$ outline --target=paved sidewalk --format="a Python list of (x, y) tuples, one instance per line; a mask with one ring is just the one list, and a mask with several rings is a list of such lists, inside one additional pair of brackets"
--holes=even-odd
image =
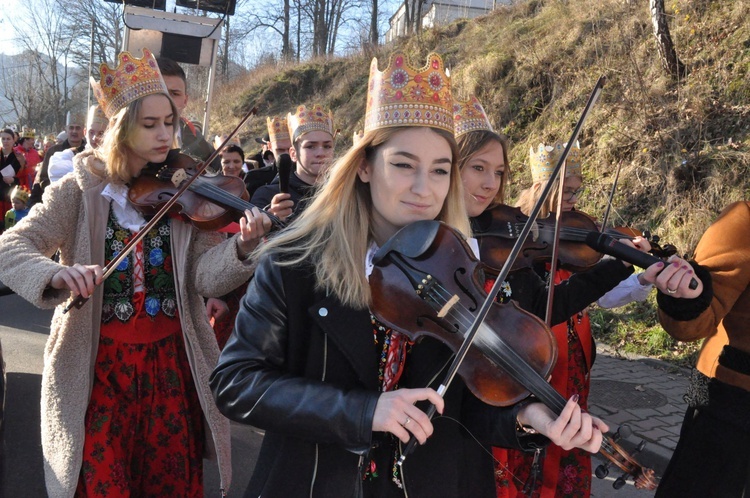
[[(618, 425), (628, 424), (633, 434), (620, 444), (631, 452), (642, 440), (646, 442), (645, 449), (634, 457), (642, 465), (655, 470), (657, 476), (661, 476), (676, 446), (686, 406), (683, 398), (689, 382), (689, 371), (658, 360), (636, 356), (622, 357), (600, 345), (592, 372), (591, 393), (589, 397), (589, 411), (609, 424), (612, 431), (616, 430)], [(635, 490), (631, 484), (619, 491), (613, 490), (611, 484), (622, 472), (613, 467), (607, 479), (602, 481), (595, 478), (591, 495), (598, 497), (616, 496), (620, 498), (653, 496), (653, 492)], [(600, 454), (593, 461), (593, 467), (605, 460)]]

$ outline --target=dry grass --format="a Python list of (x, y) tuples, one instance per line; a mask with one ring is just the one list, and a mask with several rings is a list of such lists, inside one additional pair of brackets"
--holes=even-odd
[[(631, 0), (598, 0), (594, 2), (571, 2), (564, 0), (526, 0), (471, 22), (463, 20), (369, 52), (342, 58), (309, 61), (296, 65), (264, 67), (220, 89), (214, 105), (213, 130), (227, 128), (249, 105), (257, 105), (261, 116), (285, 113), (298, 103), (314, 101), (333, 107), (342, 135), (336, 146), (341, 153), (350, 145), (352, 132), (362, 127), (369, 62), (376, 55), (384, 66), (388, 52), (403, 49), (418, 64), (430, 50), (441, 53), (452, 72), (455, 94), (464, 97), (473, 92), (484, 103), (492, 122), (512, 139), (511, 164), (514, 171), (511, 197), (531, 182), (526, 165), (529, 148), (541, 142), (566, 141), (597, 78), (603, 73), (609, 78), (602, 97), (581, 135), (587, 190), (580, 208), (596, 216), (603, 214), (615, 169), (619, 163), (623, 169), (614, 202), (613, 221), (650, 230), (690, 254), (701, 234), (727, 203), (750, 197), (750, 25), (750, 2), (739, 0), (669, 0), (667, 6), (674, 43), (690, 74), (681, 81), (673, 81), (664, 73), (657, 56), (647, 3)], [(242, 136), (245, 140), (264, 133), (265, 119), (257, 119)]]

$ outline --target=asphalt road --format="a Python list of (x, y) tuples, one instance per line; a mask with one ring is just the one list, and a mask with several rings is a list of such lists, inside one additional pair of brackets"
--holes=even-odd
[[(49, 326), (52, 315), (51, 310), (39, 310), (15, 295), (0, 297), (0, 339), (6, 364), (7, 382), (5, 421), (0, 452), (0, 497), (43, 498), (47, 496), (44, 486), (40, 430), (40, 390), (44, 347), (49, 334)], [(262, 433), (251, 427), (232, 424), (233, 481), (230, 496), (241, 496), (250, 477), (262, 439)], [(205, 461), (205, 497), (220, 497), (218, 471), (213, 462)]]

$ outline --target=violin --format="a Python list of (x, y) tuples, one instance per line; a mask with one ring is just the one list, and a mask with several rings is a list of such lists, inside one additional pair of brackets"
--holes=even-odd
[[(469, 247), (458, 232), (439, 221), (420, 221), (403, 228), (380, 249), (373, 259), (374, 267), (369, 281), (373, 300), (372, 313), (384, 324), (416, 341), (426, 336), (441, 342), (457, 353), (480, 305), (488, 297), (483, 287), (485, 266), (474, 257)], [(549, 376), (557, 356), (557, 345), (552, 333), (542, 320), (518, 308), (515, 303), (502, 304), (494, 302), (458, 371), (466, 385), (477, 398), (492, 406), (509, 406), (533, 394), (559, 416), (567, 401), (545, 379)], [(634, 479), (636, 487), (650, 489), (656, 488), (653, 470), (642, 467), (610, 437), (606, 437), (600, 451), (607, 459)]]
[[(239, 177), (219, 175), (213, 176), (202, 175), (190, 184), (187, 191), (181, 195), (179, 201), (170, 208), (170, 212), (176, 212), (199, 229), (213, 231), (224, 227), (235, 220), (247, 209), (258, 207), (247, 201), (249, 197), (243, 180)], [(166, 161), (160, 164), (150, 164), (132, 182), (128, 192), (128, 199), (138, 211), (146, 215), (153, 215), (178, 191), (183, 183), (195, 174), (198, 161), (174, 148), (168, 154)], [(261, 208), (257, 208), (270, 218), (275, 229), (284, 228), (285, 223), (277, 217)]]
[[(502, 267), (528, 219), (518, 208), (500, 204), (485, 212), (477, 218), (477, 226), (474, 235), (477, 239), (480, 247), (481, 259), (490, 266), (498, 268)], [(561, 221), (558, 259), (562, 267), (576, 272), (586, 270), (600, 261), (602, 254), (588, 246), (585, 242), (590, 233), (600, 231), (594, 219), (585, 213), (578, 211), (568, 211), (562, 213)], [(538, 261), (547, 261), (551, 258), (555, 225), (554, 213), (538, 221), (531, 227), (531, 234), (526, 240), (512, 268), (514, 270), (531, 266)], [(615, 229), (607, 229), (603, 232), (617, 239), (632, 239), (638, 236), (644, 236), (652, 244), (651, 253), (662, 258), (670, 256), (677, 252), (673, 245), (658, 246), (658, 237), (627, 227), (620, 227)]]
[[(194, 182), (200, 180), (200, 176), (217, 155), (222, 148), (226, 146), (228, 142), (251, 117), (257, 113), (257, 108), (251, 108), (232, 132), (219, 147), (203, 163), (199, 163), (194, 176), (188, 176), (183, 168), (180, 175), (175, 175), (172, 180), (175, 190), (164, 195), (159, 199), (161, 207), (153, 215), (142, 228), (138, 234), (131, 238), (115, 258), (102, 268), (103, 272), (101, 282), (105, 281), (151, 229), (158, 223), (163, 216), (173, 208), (182, 195), (192, 187)], [(74, 307), (80, 309), (89, 299), (79, 295), (74, 299), (62, 310), (63, 315), (68, 312)]]

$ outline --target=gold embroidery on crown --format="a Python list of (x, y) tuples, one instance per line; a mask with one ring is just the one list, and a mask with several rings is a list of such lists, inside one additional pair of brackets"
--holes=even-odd
[[(567, 143), (562, 144), (558, 143), (553, 146), (548, 146), (540, 143), (536, 152), (532, 146), (530, 149), (530, 163), (533, 183), (543, 182), (549, 179), (567, 144)], [(566, 173), (566, 177), (575, 176), (581, 176), (581, 165), (580, 146), (577, 140), (572, 147), (567, 158)]]
[(270, 142), (276, 142), (290, 138), (287, 122), (287, 118), (284, 116), (276, 116), (272, 117), (267, 117), (267, 129)]
[(162, 93), (169, 95), (156, 61), (153, 55), (148, 49), (143, 48), (141, 58), (137, 58), (128, 52), (121, 52), (118, 56), (118, 64), (114, 69), (105, 63), (100, 64), (100, 81), (96, 82), (92, 77), (90, 81), (95, 96), (106, 116), (110, 118), (120, 110), (130, 103), (145, 96)]
[(321, 105), (313, 104), (309, 108), (304, 105), (298, 106), (294, 114), (289, 112), (287, 116), (288, 130), (293, 142), (303, 134), (315, 130), (324, 131), (328, 133), (333, 137), (334, 133), (333, 120), (333, 115), (331, 111), (326, 111)]
[(453, 107), (454, 131), (455, 138), (457, 139), (462, 135), (474, 131), (484, 130), (489, 131), (494, 131), (483, 107), (475, 96), (471, 95), (469, 99), (465, 101), (454, 100)]
[(437, 53), (428, 54), (426, 66), (416, 69), (409, 65), (404, 54), (395, 53), (390, 56), (386, 69), (379, 72), (377, 58), (372, 59), (368, 87), (368, 96), (364, 129), (365, 133), (380, 128), (403, 126), (425, 126), (439, 128), (453, 133), (453, 104), (450, 77), (444, 68), (443, 60)]

